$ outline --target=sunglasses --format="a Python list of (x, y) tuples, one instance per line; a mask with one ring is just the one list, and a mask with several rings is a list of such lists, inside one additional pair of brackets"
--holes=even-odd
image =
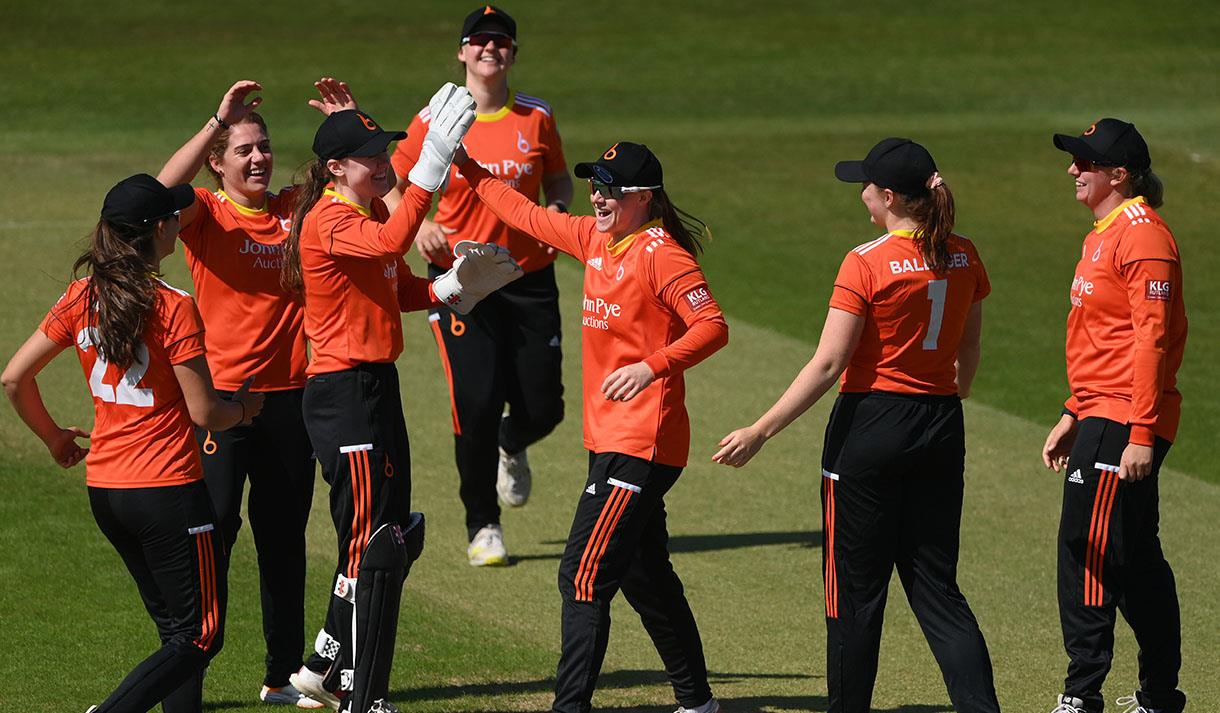
[(660, 188), (660, 186), (643, 186), (631, 187), (615, 186), (593, 179), (589, 179), (590, 195), (597, 193), (604, 198), (618, 200), (622, 200), (625, 194), (641, 192)]
[(516, 47), (516, 41), (506, 34), (497, 32), (480, 32), (469, 35), (465, 39), (463, 43), (476, 46), (485, 46), (494, 43), (498, 46), (505, 47)]
[(1101, 168), (1114, 168), (1114, 165), (1093, 161), (1089, 159), (1077, 156), (1073, 156), (1073, 162), (1080, 172), (1091, 172)]

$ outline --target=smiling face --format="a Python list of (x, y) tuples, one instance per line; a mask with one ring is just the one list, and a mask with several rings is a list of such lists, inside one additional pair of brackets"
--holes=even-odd
[(1092, 210), (1097, 217), (1102, 217), (1125, 199), (1119, 188), (1125, 177), (1125, 169), (1100, 166), (1087, 159), (1074, 157), (1066, 172), (1074, 178), (1076, 199)]
[(465, 66), (468, 79), (474, 76), (483, 80), (506, 79), (508, 71), (515, 62), (516, 51), (513, 46), (513, 40), (506, 35), (494, 32), (476, 32), (471, 35), (468, 42), (459, 47), (457, 58)]
[(344, 193), (362, 205), (367, 205), (372, 199), (386, 195), (394, 186), (397, 180), (393, 172), (388, 154), (384, 151), (377, 155), (369, 157), (349, 157), (341, 159), (333, 159), (328, 162), (328, 167), (335, 177), (336, 183), (347, 189)]
[(227, 132), (227, 140), (222, 154), (209, 156), (209, 165), (221, 182), (221, 186), (226, 193), (246, 198), (251, 205), (260, 205), (269, 186), (273, 167), (273, 155), (270, 141), (265, 130), (260, 124), (250, 121), (233, 125)]
[(630, 234), (649, 221), (649, 206), (652, 195), (651, 191), (644, 191), (621, 194), (621, 198), (605, 195), (591, 185), (590, 201), (593, 208), (597, 231), (609, 234), (617, 240)]

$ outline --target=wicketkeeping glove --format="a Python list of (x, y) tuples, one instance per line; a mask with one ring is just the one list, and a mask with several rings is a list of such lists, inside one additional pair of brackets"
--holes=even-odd
[(433, 289), (437, 297), (454, 311), (464, 315), (470, 313), (478, 302), (492, 292), (523, 276), (523, 271), (507, 250), (497, 244), (485, 244), (463, 239), (454, 248), (454, 254), (457, 259), (451, 269), (433, 281)]
[(454, 153), (475, 119), (475, 103), (468, 90), (446, 82), (429, 101), (430, 120), (418, 160), (409, 173), (408, 178), (411, 183), (431, 192), (435, 192), (447, 178)]

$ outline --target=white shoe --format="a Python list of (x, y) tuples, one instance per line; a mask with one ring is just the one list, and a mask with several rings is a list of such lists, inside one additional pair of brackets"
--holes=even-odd
[(1091, 713), (1088, 709), (1084, 708), (1084, 701), (1078, 698), (1071, 697), (1064, 695), (1059, 695), (1057, 699), (1057, 706), (1050, 713)]
[(329, 707), (337, 711), (340, 705), (340, 701), (336, 695), (323, 687), (323, 675), (302, 666), (298, 672), (290, 675), (290, 685), (309, 700)]
[(280, 687), (271, 687), (264, 685), (260, 692), (260, 700), (268, 704), (290, 705), (304, 709), (315, 709), (322, 708), (324, 704), (304, 694), (290, 683)]
[(509, 562), (503, 539), (502, 528), (498, 525), (486, 525), (478, 531), (468, 547), (468, 559), (471, 566), (506, 566)]
[(511, 455), (500, 448), (496, 487), (500, 500), (510, 507), (521, 507), (527, 502), (530, 495), (532, 476), (526, 449)]
[(713, 696), (709, 701), (702, 705), (694, 708), (679, 707), (674, 713), (719, 713), (720, 707), (717, 699)]
[(1145, 707), (1141, 705), (1137, 696), (1133, 694), (1129, 696), (1117, 698), (1115, 702), (1118, 707), (1127, 706), (1121, 713), (1162, 713), (1165, 709), (1154, 709)]
[(377, 699), (372, 705), (369, 710), (369, 713), (400, 713), (400, 711), (390, 702), (384, 699)]

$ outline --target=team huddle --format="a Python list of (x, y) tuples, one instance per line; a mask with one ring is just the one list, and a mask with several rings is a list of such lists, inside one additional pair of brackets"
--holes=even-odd
[[(267, 703), (359, 713), (397, 711), (388, 699), (402, 587), (424, 546), (425, 517), (413, 510), (410, 448), (396, 363), (404, 348), (401, 312), (426, 311), (448, 384), (456, 462), (472, 567), (508, 565), (501, 506), (523, 506), (532, 489), (528, 451), (564, 419), (557, 257), (560, 252), (584, 264), (581, 347), (584, 445), (590, 464), (559, 567), (562, 642), (551, 711), (589, 712), (609, 637), (611, 601), (621, 588), (661, 655), (680, 713), (718, 713), (698, 626), (669, 556), (665, 498), (686, 467), (692, 441), (683, 374), (728, 344), (728, 326), (698, 261), (708, 227), (672, 203), (659, 158), (644, 144), (620, 140), (572, 172), (588, 182), (591, 217), (568, 214), (574, 191), (553, 111), (544, 100), (508, 89), (517, 50), (517, 24), (506, 12), (488, 4), (466, 15), (457, 51), (467, 82), (442, 86), (403, 131), (389, 131), (363, 111), (347, 83), (325, 76), (309, 104), (322, 115), (303, 183), (271, 191), (274, 153), (254, 81), (235, 82), (211, 117), (153, 175), (136, 174), (111, 187), (73, 281), (3, 371), (3, 384), (18, 413), (64, 469), (85, 461), (90, 508), (134, 580), (163, 643), (90, 712), (201, 712), (204, 674), (224, 639), (229, 554), (240, 529), (243, 491), (258, 557), (266, 664), (260, 698)], [(836, 384), (840, 387), (826, 430), (820, 471), (829, 712), (871, 711), (889, 579), (896, 569), (959, 713), (999, 712), (988, 645), (956, 578), (966, 462), (963, 410), (981, 359), (982, 302), (993, 289), (977, 247), (955, 231), (955, 198), (927, 149), (907, 138), (886, 138), (860, 160), (838, 162), (835, 177), (855, 185), (880, 235), (846, 251), (814, 356), (766, 414), (721, 439), (712, 460), (739, 468)], [(1131, 713), (1180, 713), (1187, 702), (1178, 685), (1182, 641), (1174, 577), (1159, 540), (1158, 473), (1178, 430), (1181, 396), (1175, 386), (1187, 332), (1178, 245), (1158, 213), (1164, 194), (1143, 138), (1131, 123), (1102, 118), (1079, 136), (1054, 134), (1054, 146), (1070, 155), (1077, 199), (1095, 215), (1070, 289), (1066, 352), (1070, 395), (1042, 450), (1044, 464), (1065, 477), (1058, 547), (1058, 597), (1069, 671), (1051, 713), (1102, 713), (1101, 689), (1113, 656), (1116, 611), (1121, 610), (1140, 643), (1138, 690), (1117, 702)], [(305, 536), (319, 464), (328, 489), (338, 560), (323, 619), (307, 637)], [(79, 358), (96, 407), (92, 432), (56, 423), (38, 393), (36, 375), (68, 348)], [(163, 281), (159, 266), (182, 242), (195, 297)], [(403, 257), (414, 245), (429, 275), (414, 275)], [(189, 186), (205, 167), (217, 188)]]

